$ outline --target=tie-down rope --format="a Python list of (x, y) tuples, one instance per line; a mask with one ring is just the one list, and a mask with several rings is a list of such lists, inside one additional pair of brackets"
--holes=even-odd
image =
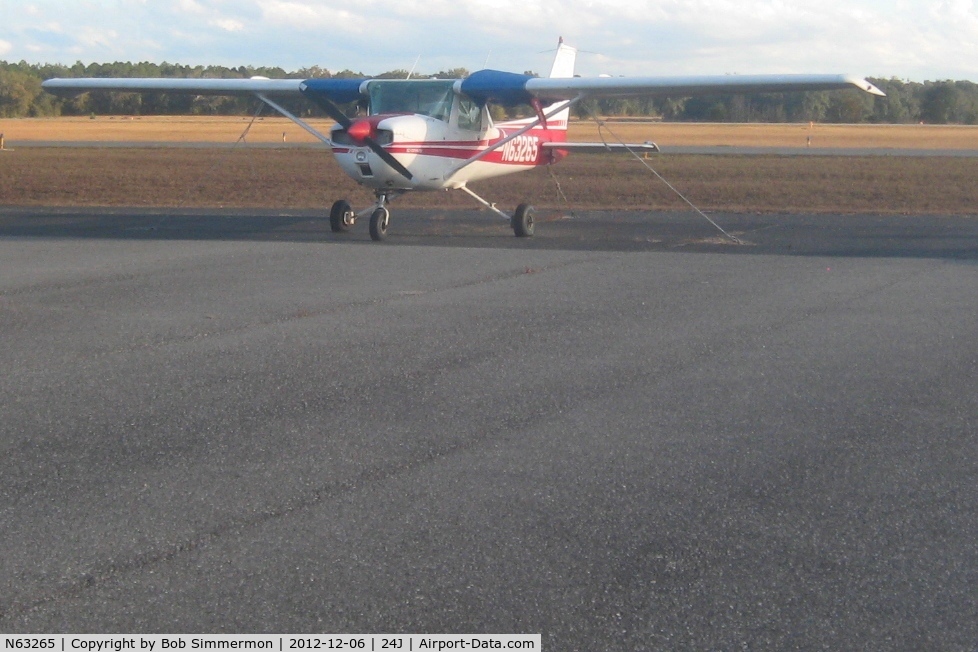
[(605, 121), (601, 120), (595, 115), (591, 114), (592, 118), (598, 126), (598, 132), (603, 144), (608, 145), (602, 130), (606, 129), (610, 135), (640, 163), (644, 166), (692, 209), (706, 220), (722, 234), (731, 241), (737, 244), (743, 245), (747, 243), (730, 234), (694, 204), (682, 193), (649, 164), (647, 160), (630, 147), (608, 127)]
[[(231, 155), (243, 144), (247, 145), (246, 137), (257, 120), (262, 114), (265, 104), (260, 102), (255, 113), (234, 144), (226, 151), (224, 155), (219, 157), (211, 166), (200, 178), (205, 179), (210, 177), (214, 171), (220, 168), (225, 167)], [(185, 196), (180, 206), (185, 206), (190, 200), (193, 188), (188, 186)], [(254, 162), (249, 159), (249, 163), (251, 170), (253, 180), (257, 174)]]

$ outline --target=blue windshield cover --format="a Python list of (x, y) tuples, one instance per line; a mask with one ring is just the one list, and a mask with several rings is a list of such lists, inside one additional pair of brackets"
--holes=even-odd
[(461, 82), (461, 88), (462, 92), (482, 104), (492, 101), (505, 106), (513, 106), (530, 103), (532, 96), (525, 89), (526, 82), (534, 78), (528, 75), (486, 69), (475, 72)]

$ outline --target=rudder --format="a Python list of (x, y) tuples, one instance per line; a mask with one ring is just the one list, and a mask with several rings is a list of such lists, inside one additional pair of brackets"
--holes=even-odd
[(552, 78), (570, 78), (574, 76), (576, 57), (577, 52), (576, 48), (566, 45), (561, 37), (558, 43), (558, 47), (549, 77)]
[[(577, 52), (576, 48), (566, 45), (562, 37), (559, 40), (557, 50), (550, 73), (549, 78), (570, 78), (574, 76), (575, 65)], [(560, 130), (567, 130), (570, 113), (570, 109), (566, 108), (553, 116), (549, 119), (547, 125), (549, 129)], [(549, 113), (553, 105), (544, 109), (544, 113)]]

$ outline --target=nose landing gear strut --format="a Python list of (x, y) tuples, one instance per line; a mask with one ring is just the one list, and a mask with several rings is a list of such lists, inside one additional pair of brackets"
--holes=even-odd
[(373, 241), (385, 240), (390, 222), (390, 212), (387, 205), (398, 193), (386, 192), (377, 192), (377, 200), (375, 204), (359, 212), (354, 212), (349, 202), (345, 200), (338, 200), (332, 206), (330, 213), (330, 223), (331, 231), (335, 233), (341, 233), (349, 231), (355, 224), (358, 219), (370, 215), (369, 232)]

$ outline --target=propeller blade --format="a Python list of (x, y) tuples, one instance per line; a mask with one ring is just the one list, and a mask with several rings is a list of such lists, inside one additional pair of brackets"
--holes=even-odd
[(326, 112), (329, 117), (339, 124), (345, 129), (349, 129), (353, 121), (331, 100), (322, 93), (316, 93), (307, 95), (311, 99)]
[(413, 180), (413, 174), (376, 141), (373, 138), (367, 137), (362, 141), (387, 164), (404, 177), (409, 180)]
[[(408, 180), (413, 180), (413, 174), (387, 151), (375, 140), (368, 136), (362, 137), (362, 142), (381, 158), (384, 162)], [(352, 120), (331, 100), (325, 94), (317, 93), (310, 96), (331, 118), (348, 131), (353, 124)]]

